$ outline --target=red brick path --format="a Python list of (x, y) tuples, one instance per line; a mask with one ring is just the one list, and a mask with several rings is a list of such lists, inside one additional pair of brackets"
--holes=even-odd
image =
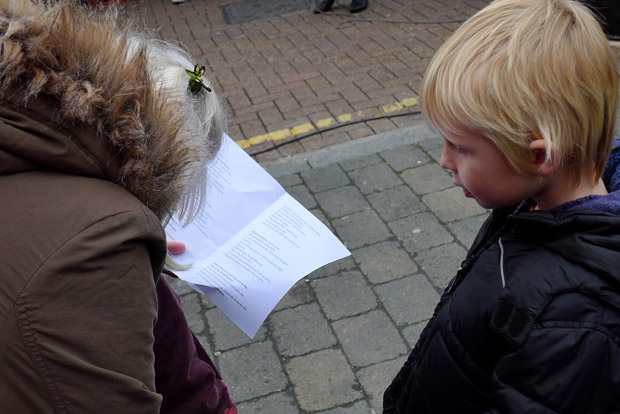
[[(366, 11), (353, 15), (348, 12), (348, 0), (337, 1), (332, 12), (320, 15), (304, 10), (242, 24), (228, 25), (224, 22), (220, 6), (239, 0), (192, 0), (176, 5), (169, 0), (139, 0), (124, 4), (130, 14), (141, 19), (164, 39), (181, 41), (199, 61), (207, 66), (207, 72), (227, 110), (230, 136), (244, 145), (249, 153), (265, 150), (286, 140), (273, 141), (265, 134), (289, 129), (291, 138), (304, 135), (294, 128), (301, 125), (312, 128), (311, 132), (322, 129), (329, 118), (336, 118), (332, 125), (363, 119), (371, 120), (316, 135), (258, 156), (259, 161), (269, 160), (395, 129), (418, 121), (415, 116), (373, 120), (375, 116), (387, 113), (392, 115), (416, 110), (416, 106), (405, 106), (398, 110), (398, 103), (416, 98), (422, 74), (436, 49), (460, 23), (410, 24), (416, 21), (451, 21), (465, 19), (488, 2), (480, 0), (370, 0), (370, 6)], [(250, 145), (247, 140), (254, 137), (261, 143)], [(358, 21), (354, 19), (367, 19), (375, 21)], [(385, 22), (389, 20), (408, 23)]]

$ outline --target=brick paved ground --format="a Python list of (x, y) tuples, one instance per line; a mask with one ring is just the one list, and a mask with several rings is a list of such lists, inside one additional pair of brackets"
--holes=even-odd
[[(411, 116), (363, 122), (312, 137), (257, 157), (290, 193), (334, 231), (352, 252), (352, 256), (327, 266), (301, 279), (279, 304), (253, 339), (248, 338), (205, 298), (178, 281), (174, 281), (192, 329), (218, 365), (242, 414), (371, 414), (381, 412), (381, 396), (416, 341), (442, 291), (464, 257), (468, 245), (487, 212), (465, 198), (438, 163), (441, 142), (419, 123), (419, 117)], [(416, 110), (410, 99), (417, 98), (420, 78), (434, 51), (456, 27), (456, 23), (421, 25), (380, 22), (361, 22), (351, 25), (346, 2), (339, 1), (332, 14), (314, 15), (307, 8), (233, 25), (226, 21), (279, 13), (273, 1), (263, 0), (266, 9), (234, 8), (236, 0), (194, 0), (174, 6), (170, 0), (139, 0), (124, 4), (131, 15), (141, 18), (165, 39), (180, 40), (206, 64), (229, 115), (230, 135), (251, 153), (270, 148), (284, 136), (295, 137), (319, 129), (356, 120)], [(462, 19), (487, 3), (479, 0), (370, 0), (370, 8), (355, 17), (407, 21)], [(386, 145), (398, 133), (405, 137), (399, 145)], [(310, 0), (282, 0), (299, 5)]]
[[(338, 124), (364, 119), (372, 120), (311, 137), (259, 156), (258, 160), (265, 161), (411, 125), (419, 120), (414, 116), (374, 120), (377, 115), (404, 113), (417, 110), (412, 99), (417, 98), (421, 77), (434, 51), (459, 24), (411, 24), (417, 22), (462, 20), (485, 5), (483, 0), (393, 0), (371, 1), (367, 11), (353, 15), (348, 12), (348, 0), (337, 0), (332, 12), (319, 16), (310, 11), (311, 0), (305, 0), (305, 9), (239, 24), (226, 24), (222, 9), (238, 4), (240, 0), (193, 0), (175, 5), (169, 0), (140, 0), (124, 4), (131, 15), (140, 17), (164, 39), (181, 41), (200, 62), (206, 64), (215, 86), (227, 109), (231, 137), (247, 145), (246, 139), (257, 137), (254, 141), (264, 141), (246, 149), (252, 153), (272, 147), (274, 142), (264, 135), (278, 131), (288, 131), (288, 137), (300, 136), (297, 131), (314, 131)], [(272, 1), (257, 2), (267, 8)], [(362, 21), (355, 23), (355, 19), (369, 19), (373, 22)]]

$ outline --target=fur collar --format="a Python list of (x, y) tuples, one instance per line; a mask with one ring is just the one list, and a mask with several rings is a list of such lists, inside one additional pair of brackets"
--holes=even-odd
[[(183, 133), (182, 107), (180, 103), (165, 99), (155, 91), (154, 82), (149, 78), (144, 49), (129, 53), (128, 38), (131, 34), (126, 21), (119, 22), (119, 14), (109, 9), (103, 13), (87, 9), (74, 2), (60, 2), (53, 6), (46, 5), (43, 0), (0, 0), (0, 85), (1, 105), (17, 111), (35, 101), (42, 100), (54, 102), (52, 117), (58, 118), (67, 129), (91, 129), (91, 134), (78, 133), (68, 138), (67, 142), (77, 139), (103, 141), (108, 152), (105, 157), (114, 159), (118, 167), (107, 178), (123, 186), (136, 196), (162, 219), (173, 211), (189, 185), (188, 178), (203, 166), (205, 161), (200, 148), (192, 148), (191, 140), (184, 140)], [(0, 151), (4, 138), (0, 136)], [(18, 90), (18, 95), (8, 92)]]

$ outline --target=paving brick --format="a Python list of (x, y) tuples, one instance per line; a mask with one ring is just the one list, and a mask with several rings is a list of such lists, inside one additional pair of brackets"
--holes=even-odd
[(195, 291), (191, 292), (180, 297), (181, 302), (184, 314), (185, 313), (188, 324), (191, 330), (195, 332), (200, 332), (204, 330), (205, 326), (204, 321), (201, 317), (202, 309), (200, 294)]
[(455, 235), (457, 239), (468, 250), (482, 225), (488, 216), (488, 214), (480, 215), (453, 222), (448, 224), (449, 230)]
[[(252, 102), (254, 102), (254, 99), (263, 96), (268, 95), (267, 90), (259, 83), (253, 83), (251, 84), (247, 84), (244, 88), (245, 92)], [(235, 72), (240, 75), (244, 74), (241, 72)], [(238, 59), (238, 57), (234, 57), (230, 59)]]
[(327, 317), (331, 320), (335, 320), (365, 312), (377, 307), (377, 298), (372, 290), (368, 285), (360, 272), (356, 271), (345, 272), (329, 277), (316, 280), (311, 282), (313, 288), (319, 303)]
[[(348, 130), (348, 133), (352, 140), (355, 140), (361, 138), (367, 137), (372, 134), (372, 130), (370, 128), (363, 124), (355, 124), (357, 125), (352, 125), (350, 130)], [(360, 116), (359, 118), (361, 119), (364, 117)]]
[(296, 99), (292, 96), (288, 97), (281, 98), (276, 100), (275, 103), (279, 110), (286, 116), (286, 114), (292, 111), (300, 109), (300, 106)]
[[(202, 347), (203, 347), (207, 354), (213, 356), (214, 354), (213, 347), (212, 349), (211, 343), (207, 334), (198, 332), (193, 332), (196, 338)], [(213, 357), (212, 356), (212, 360), (216, 365), (217, 368), (217, 360)]]
[(306, 98), (317, 98), (316, 94), (308, 85), (305, 81), (303, 82), (299, 82), (299, 86), (291, 88), (289, 84), (288, 86), (294, 98), (299, 102)]
[(313, 170), (303, 172), (301, 175), (305, 183), (312, 192), (316, 193), (328, 190), (349, 184), (350, 182), (349, 178), (337, 164), (333, 164), (325, 167), (313, 169)]
[(343, 407), (338, 407), (330, 410), (318, 412), (317, 414), (376, 414), (376, 412), (372, 413), (367, 401), (358, 401)]
[(252, 105), (248, 106), (237, 107), (235, 110), (234, 117), (229, 118), (229, 121), (234, 123), (240, 126), (241, 123), (252, 120), (259, 120), (257, 112), (264, 109), (268, 109), (273, 107), (273, 103), (266, 100), (264, 102), (258, 103), (252, 103)]
[[(270, 131), (277, 131), (282, 129), (286, 129), (300, 125), (306, 124), (310, 122), (305, 111), (295, 111), (295, 113), (291, 112), (284, 114), (286, 118), (282, 121), (270, 124)], [(298, 135), (290, 138), (297, 138), (301, 137), (301, 135)]]
[(213, 338), (213, 347), (215, 351), (224, 351), (264, 340), (266, 336), (266, 329), (263, 327), (260, 328), (254, 338), (250, 338), (239, 328), (218, 308), (213, 308), (204, 313), (208, 326)]
[(240, 123), (240, 127), (243, 133), (243, 137), (239, 138), (248, 138), (266, 133), (266, 131), (261, 121), (259, 120), (251, 120)]
[(422, 200), (439, 219), (446, 223), (483, 214), (487, 211), (481, 207), (472, 199), (466, 198), (463, 194), (463, 190), (459, 187), (454, 187), (423, 196)]
[(367, 194), (380, 191), (400, 185), (402, 181), (387, 164), (384, 163), (374, 164), (348, 173), (350, 177), (363, 194)]
[(352, 402), (362, 397), (353, 372), (341, 350), (337, 349), (319, 351), (305, 356), (293, 358), (286, 365), (286, 370), (291, 380), (296, 397), (302, 410), (311, 411), (325, 410)]
[(435, 137), (426, 139), (419, 142), (418, 144), (420, 148), (427, 152), (439, 149), (440, 151), (443, 147), (443, 140), (438, 136)]
[[(257, 162), (261, 163), (264, 162), (270, 162), (275, 161), (279, 159), (280, 155), (277, 150), (273, 150), (271, 151), (266, 151), (268, 152), (258, 154), (253, 156)], [(273, 143), (267, 143), (269, 148), (273, 147)]]
[(361, 315), (335, 321), (332, 326), (350, 363), (356, 367), (362, 367), (385, 361), (403, 355), (407, 352), (407, 346), (399, 334), (397, 329), (382, 310), (374, 310)]
[(318, 306), (314, 303), (312, 303), (285, 310), (274, 313), (269, 316), (269, 325), (275, 339), (276, 344), (281, 355), (288, 357), (306, 354), (310, 352), (328, 348), (336, 344), (336, 339), (331, 331), (328, 323)]
[[(386, 101), (385, 97), (376, 98), (351, 104), (356, 112), (362, 111), (363, 116), (359, 118), (361, 118), (370, 120), (376, 116), (380, 116), (383, 115), (380, 108), (385, 105)], [(373, 131), (371, 135), (375, 132)]]
[(305, 185), (299, 185), (291, 187), (286, 189), (288, 193), (307, 209), (311, 209), (317, 207), (317, 202), (308, 189)]
[(333, 218), (341, 217), (350, 214), (370, 209), (370, 206), (364, 197), (360, 192), (356, 186), (349, 185), (315, 194), (319, 204), (328, 217)]
[(252, 105), (248, 97), (244, 91), (240, 91), (235, 94), (228, 94), (226, 98), (233, 111), (239, 110), (237, 109), (242, 108)]
[(323, 90), (327, 90), (330, 86), (329, 82), (324, 78), (322, 77), (316, 77), (306, 81), (310, 88), (315, 91)]
[(388, 119), (378, 119), (376, 120), (368, 121), (367, 124), (372, 130), (374, 134), (378, 134), (390, 131), (395, 128), (395, 124)]
[(267, 126), (274, 123), (278, 122), (282, 122), (284, 119), (281, 112), (277, 108), (274, 107), (258, 111), (258, 116), (261, 121)]
[(322, 222), (330, 231), (335, 232), (331, 223), (327, 218), (322, 210), (318, 208), (316, 208), (309, 211)]
[[(366, 94), (370, 92), (379, 90), (384, 87), (380, 84), (369, 75), (371, 70), (380, 66), (380, 64), (377, 59), (373, 59), (364, 65), (363, 70), (348, 77), (348, 80), (354, 83), (358, 87)], [(361, 53), (365, 52), (359, 51)]]
[(386, 389), (406, 361), (406, 357), (402, 356), (392, 360), (379, 363), (359, 370), (357, 375), (364, 390), (370, 397), (370, 402), (376, 413), (381, 413), (383, 408), (383, 395)]
[(391, 318), (399, 325), (407, 325), (429, 319), (431, 316), (439, 297), (435, 288), (430, 284), (425, 276), (421, 274), (415, 275), (392, 281), (375, 287), (375, 290)]
[(429, 156), (436, 162), (438, 163), (440, 162), (440, 158), (442, 153), (442, 149), (440, 148), (436, 149), (433, 149), (428, 151)]
[(334, 227), (341, 240), (350, 249), (355, 249), (363, 246), (368, 245), (386, 240), (392, 236), (387, 227), (375, 212), (371, 210), (356, 213), (336, 219), (332, 222)]
[(368, 200), (383, 220), (390, 221), (403, 218), (413, 214), (427, 210), (427, 206), (405, 185), (401, 185), (381, 192), (368, 195)]
[(432, 247), (448, 243), (454, 240), (453, 236), (441, 225), (435, 216), (429, 213), (422, 213), (402, 219), (393, 221), (389, 223), (389, 227), (395, 235), (402, 243), (405, 248), (409, 253), (414, 254)]
[(406, 170), (401, 173), (401, 177), (413, 190), (417, 195), (422, 195), (445, 189), (453, 186), (451, 177), (438, 165), (433, 163), (429, 163), (418, 167)]
[(368, 99), (368, 96), (359, 88), (355, 84), (351, 84), (346, 90), (344, 90), (341, 94), (344, 100), (350, 104), (350, 105), (356, 102), (360, 102)]
[(237, 411), (240, 413), (257, 414), (301, 414), (294, 397), (284, 392), (279, 392), (274, 394), (263, 397), (251, 402), (236, 404)]
[(359, 263), (360, 269), (372, 284), (379, 284), (403, 277), (403, 276), (415, 274), (418, 268), (407, 252), (401, 248), (399, 243), (387, 241), (355, 250), (352, 252), (355, 261)]
[(292, 174), (287, 176), (279, 177), (277, 180), (279, 183), (281, 185), (286, 189), (303, 183), (299, 174)]
[(466, 255), (466, 250), (454, 242), (440, 246), (418, 253), (415, 259), (421, 270), (426, 273), (434, 286), (441, 290), (445, 289), (450, 281), (455, 275)]
[(385, 160), (392, 169), (398, 172), (411, 168), (420, 166), (429, 163), (430, 159), (426, 153), (420, 148), (414, 145), (406, 145), (381, 152), (379, 155)]
[(284, 83), (279, 75), (275, 73), (268, 74), (262, 74), (260, 80), (263, 85), (270, 95), (277, 93), (283, 90), (288, 89), (284, 84)]
[(414, 115), (410, 115), (401, 117), (393, 118), (392, 121), (397, 125), (398, 129), (406, 129), (420, 124), (420, 120), (418, 118), (419, 115), (412, 114)]
[(324, 266), (311, 273), (311, 274), (306, 277), (311, 280), (334, 275), (347, 271), (356, 269), (356, 265), (351, 256), (349, 256), (331, 263)]
[(340, 166), (342, 167), (344, 171), (349, 172), (376, 164), (384, 162), (377, 154), (372, 154), (370, 155), (363, 156), (350, 159), (340, 162)]
[(309, 282), (311, 280), (306, 277), (300, 280), (287, 292), (274, 309), (274, 312), (284, 309), (295, 307), (299, 305), (308, 303), (316, 300), (312, 291)]
[(191, 293), (196, 291), (190, 287), (186, 282), (178, 278), (174, 278), (166, 275), (163, 276), (176, 293), (176, 294), (180, 296)]
[(200, 298), (203, 309), (207, 310), (211, 309), (216, 308), (216, 305), (212, 302), (206, 296), (200, 295)]
[(267, 340), (263, 342), (251, 344), (245, 347), (239, 348), (224, 352), (218, 357), (221, 374), (225, 378), (233, 400), (237, 402), (241, 402), (283, 390), (287, 385), (287, 380), (277, 355), (271, 342)]
[(406, 327), (402, 330), (402, 334), (405, 339), (412, 349), (418, 341), (423, 330), (427, 326), (428, 321), (422, 321), (415, 324)]

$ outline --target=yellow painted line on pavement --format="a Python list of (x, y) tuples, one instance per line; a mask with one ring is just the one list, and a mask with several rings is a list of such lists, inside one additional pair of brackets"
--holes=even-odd
[(327, 118), (316, 121), (316, 124), (317, 128), (325, 128), (330, 126), (336, 122), (334, 118), (330, 117), (331, 118)]
[(347, 122), (351, 122), (353, 118), (352, 114), (342, 114), (337, 117), (339, 122), (343, 123)]
[[(235, 141), (241, 148), (246, 149), (252, 146), (271, 141), (278, 141), (296, 137), (296, 136), (329, 127), (337, 123), (344, 123), (351, 122), (354, 118), (361, 119), (364, 111), (358, 111), (352, 115), (351, 113), (338, 115), (336, 118), (331, 117), (318, 120), (313, 123), (306, 123), (283, 129), (251, 137), (247, 139)], [(383, 105), (378, 113), (373, 116), (376, 118), (417, 105), (418, 101), (417, 98), (407, 98), (400, 101)]]

